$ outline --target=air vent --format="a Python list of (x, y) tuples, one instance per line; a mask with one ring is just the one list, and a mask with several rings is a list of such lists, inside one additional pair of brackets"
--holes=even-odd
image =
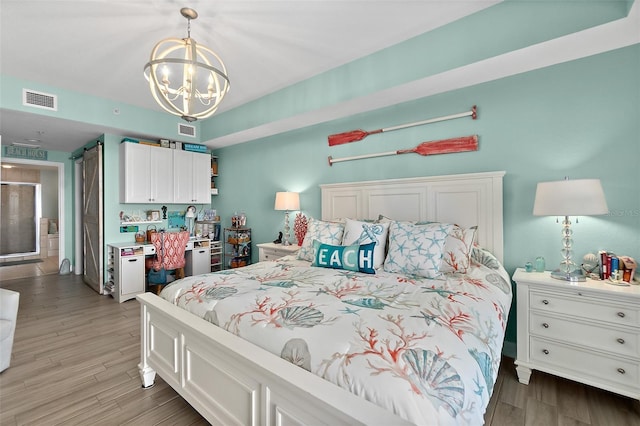
[(57, 111), (57, 96), (45, 93), (35, 91), (27, 89), (23, 89), (23, 106), (30, 106), (49, 110), (53, 111)]
[(179, 123), (178, 126), (178, 133), (183, 136), (195, 137), (196, 135), (196, 128), (193, 126)]

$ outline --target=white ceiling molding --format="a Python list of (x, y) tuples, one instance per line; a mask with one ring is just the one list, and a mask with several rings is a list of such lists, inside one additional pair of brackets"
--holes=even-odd
[(635, 0), (627, 17), (591, 28), (484, 60), (368, 95), (323, 108), (307, 112), (211, 139), (203, 143), (213, 148), (220, 148), (322, 123), (333, 120), (451, 91), (582, 58), (640, 43), (640, 9), (639, 2)]

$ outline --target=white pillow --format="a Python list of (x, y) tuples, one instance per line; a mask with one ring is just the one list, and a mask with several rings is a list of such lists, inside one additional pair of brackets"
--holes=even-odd
[(417, 225), (410, 223), (393, 221), (389, 226), (389, 249), (384, 264), (384, 270), (388, 272), (419, 276), (429, 278), (437, 278), (440, 274), (440, 265), (442, 260), (444, 247), (447, 236), (453, 227), (452, 224), (433, 223), (422, 225)]
[(466, 273), (471, 264), (471, 256), (476, 236), (477, 226), (465, 228), (455, 225), (452, 230), (446, 238), (442, 263), (440, 269), (441, 272), (457, 272)]
[(344, 228), (344, 224), (340, 223), (330, 222), (309, 218), (307, 229), (302, 245), (297, 254), (297, 258), (302, 260), (313, 261), (314, 259), (314, 254), (313, 241), (317, 239), (320, 243), (332, 245), (341, 245)]
[(389, 222), (381, 223), (366, 222), (350, 219), (346, 219), (342, 244), (344, 246), (355, 245), (353, 244), (362, 245), (373, 242), (375, 243), (374, 254), (374, 268), (377, 269), (383, 265), (385, 259), (385, 255), (389, 225)]

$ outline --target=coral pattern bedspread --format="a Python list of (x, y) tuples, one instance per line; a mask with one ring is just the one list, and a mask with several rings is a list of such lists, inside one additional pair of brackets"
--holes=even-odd
[(481, 424), (497, 375), (507, 317), (512, 297), (509, 277), (498, 262), (474, 263), (466, 274), (445, 274), (439, 279), (416, 278), (379, 271), (374, 275), (341, 270), (312, 267), (309, 262), (288, 256), (276, 261), (262, 262), (242, 268), (185, 278), (166, 286), (161, 297), (315, 374), (373, 402), (416, 424)]

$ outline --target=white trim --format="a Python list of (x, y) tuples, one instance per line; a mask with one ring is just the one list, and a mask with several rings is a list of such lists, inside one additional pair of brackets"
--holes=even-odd
[(83, 229), (83, 223), (82, 219), (83, 215), (83, 199), (82, 194), (83, 182), (82, 173), (83, 159), (81, 157), (75, 160), (74, 165), (74, 215), (76, 220), (74, 222), (74, 229), (75, 233), (74, 238), (74, 252), (75, 256), (74, 261), (74, 269), (76, 275), (82, 275), (84, 267)]

